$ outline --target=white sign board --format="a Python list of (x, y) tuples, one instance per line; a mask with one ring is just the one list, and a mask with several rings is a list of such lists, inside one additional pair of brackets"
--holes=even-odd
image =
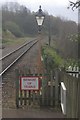
[(21, 91), (22, 90), (39, 90), (39, 77), (34, 77), (36, 76), (30, 77), (31, 76), (27, 77), (21, 77), (20, 84)]

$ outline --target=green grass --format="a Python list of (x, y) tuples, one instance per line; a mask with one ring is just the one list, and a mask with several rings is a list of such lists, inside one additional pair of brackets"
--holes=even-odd
[(47, 47), (42, 48), (44, 49), (43, 52), (44, 57), (46, 54), (49, 58), (50, 57), (50, 55), (53, 60), (56, 67), (63, 67), (64, 65), (64, 59), (62, 59), (60, 55), (58, 55), (56, 51), (51, 47), (47, 46)]
[(24, 38), (13, 38), (15, 39), (11, 38), (13, 39), (9, 38), (3, 38), (2, 43), (4, 45), (9, 45), (10, 46), (11, 45), (22, 44), (27, 41), (29, 41), (34, 38), (29, 37), (26, 37)]
[(3, 37), (2, 42), (2, 44), (5, 45), (11, 46), (10, 45), (22, 44), (27, 41), (31, 41), (29, 40), (33, 39), (33, 37), (29, 37), (29, 36), (21, 38), (18, 38), (14, 36), (11, 32), (7, 30), (8, 31), (3, 31), (2, 37), (3, 35), (2, 39)]
[(45, 46), (43, 48), (43, 53), (42, 51), (43, 57), (44, 59), (46, 54), (47, 57), (51, 57), (54, 62), (54, 66), (57, 67), (61, 68), (65, 68), (65, 69), (70, 66), (78, 66), (78, 61), (74, 59), (64, 59), (55, 51), (53, 47)]

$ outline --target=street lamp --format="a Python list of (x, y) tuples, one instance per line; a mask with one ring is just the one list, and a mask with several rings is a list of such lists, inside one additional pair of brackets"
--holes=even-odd
[(40, 4), (38, 12), (36, 12), (36, 19), (39, 29), (39, 33), (41, 31), (41, 27), (43, 23), (45, 16), (41, 8), (41, 6)]

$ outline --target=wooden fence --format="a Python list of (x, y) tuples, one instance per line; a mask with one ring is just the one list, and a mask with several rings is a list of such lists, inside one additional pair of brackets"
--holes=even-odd
[[(49, 82), (46, 75), (45, 77), (43, 74), (43, 80), (42, 78), (41, 83), (40, 90), (38, 91), (30, 91), (20, 90), (20, 77), (23, 76), (41, 76), (37, 74), (23, 74), (19, 73), (19, 71), (17, 68), (16, 73), (16, 104), (17, 108), (24, 106), (30, 106), (34, 107), (32, 106), (36, 107), (34, 106), (39, 107), (37, 106), (42, 107), (44, 106), (47, 107), (49, 106), (54, 107), (55, 103), (55, 88), (54, 83), (52, 78)], [(49, 83), (50, 81), (50, 85)]]
[(67, 118), (80, 118), (80, 82), (79, 78), (74, 77), (65, 72), (60, 72), (60, 79), (59, 79), (61, 84), (61, 82), (63, 82), (66, 88), (66, 114)]
[[(19, 82), (21, 74), (19, 74), (19, 70), (16, 70), (16, 105), (17, 107), (26, 106), (36, 105), (37, 103), (37, 106), (41, 107), (42, 106), (49, 107), (47, 106), (54, 107), (56, 106), (59, 107), (61, 100), (60, 87), (60, 83), (63, 82), (65, 86), (66, 90), (66, 117), (69, 118), (80, 118), (80, 82), (79, 77), (77, 78), (70, 75), (68, 73), (56, 70), (55, 75), (55, 80), (53, 80), (53, 75), (51, 75), (51, 79), (49, 80), (46, 76), (42, 81), (41, 86), (39, 91), (38, 92), (34, 91), (21, 91), (20, 88)], [(28, 74), (24, 75), (27, 76), (27, 75)], [(29, 77), (29, 74), (28, 75)]]
[(79, 68), (80, 67), (76, 66), (71, 67), (73, 66), (69, 66), (66, 71), (68, 74), (73, 76), (74, 77), (78, 78), (79, 76)]

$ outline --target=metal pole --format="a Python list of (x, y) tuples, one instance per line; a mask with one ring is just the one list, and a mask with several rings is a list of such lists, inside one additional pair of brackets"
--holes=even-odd
[(51, 28), (50, 24), (51, 20), (50, 19), (50, 14), (49, 17), (49, 45), (50, 47), (51, 39)]

